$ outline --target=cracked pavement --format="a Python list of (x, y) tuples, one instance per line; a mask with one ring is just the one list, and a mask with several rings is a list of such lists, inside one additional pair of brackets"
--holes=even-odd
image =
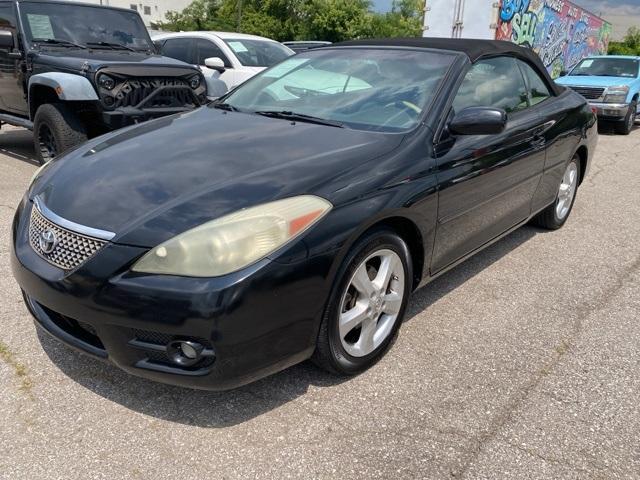
[(591, 173), (579, 191), (574, 213), (564, 229), (551, 233), (526, 226), (416, 293), (395, 346), (375, 368), (353, 379), (337, 379), (306, 363), (238, 390), (224, 393), (191, 391), (141, 380), (74, 352), (35, 331), (9, 270), (9, 229), (14, 210), (35, 170), (30, 132), (4, 127), (0, 135), (0, 444), (0, 479), (145, 479), (177, 477), (236, 479), (242, 478), (401, 479), (632, 479), (640, 477), (640, 213), (640, 128), (627, 137), (602, 134)]

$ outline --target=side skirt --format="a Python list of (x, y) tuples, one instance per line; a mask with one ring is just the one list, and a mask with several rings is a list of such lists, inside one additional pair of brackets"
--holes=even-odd
[(536, 211), (525, 220), (517, 224), (502, 234), (498, 236), (449, 265), (433, 275), (430, 275), (421, 281), (414, 291), (420, 289), (451, 270), (461, 264), (481, 251), (487, 248), (501, 240), (515, 231), (529, 223), (537, 214), (544, 210), (554, 202), (551, 202), (550, 204)]

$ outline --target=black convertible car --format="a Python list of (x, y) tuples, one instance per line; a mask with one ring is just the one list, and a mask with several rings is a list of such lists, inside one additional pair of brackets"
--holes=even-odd
[(534, 53), (504, 42), (410, 39), (350, 42), (300, 54), (260, 74), (213, 105), (132, 127), (94, 140), (41, 168), (18, 209), (13, 226), (12, 269), (38, 326), (70, 346), (113, 363), (132, 374), (167, 383), (206, 389), (225, 389), (242, 385), (309, 358), (333, 372), (353, 375), (370, 366), (384, 354), (401, 325), (411, 292), (529, 221), (554, 230), (566, 223), (596, 146), (596, 117), (582, 96), (554, 84)]

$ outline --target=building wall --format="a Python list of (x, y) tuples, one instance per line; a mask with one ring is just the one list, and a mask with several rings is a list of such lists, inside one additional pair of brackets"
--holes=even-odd
[(540, 57), (554, 78), (558, 77), (562, 70), (571, 70), (584, 56), (606, 54), (612, 31), (612, 25), (589, 12), (566, 0), (502, 0), (496, 38), (500, 40), (506, 40), (533, 48)]
[(123, 8), (131, 8), (135, 7), (140, 14), (147, 26), (149, 26), (153, 23), (161, 22), (166, 20), (166, 13), (169, 11), (181, 11), (192, 3), (193, 0), (77, 0), (87, 3), (99, 4)]
[(495, 0), (425, 0), (425, 19), (423, 36), (428, 37), (495, 39), (498, 8)]
[(426, 0), (424, 36), (455, 38), (497, 39), (509, 41), (532, 48), (539, 55), (553, 77), (557, 78), (562, 70), (572, 69), (584, 56), (606, 54), (612, 34), (612, 25), (604, 20), (567, 0)]

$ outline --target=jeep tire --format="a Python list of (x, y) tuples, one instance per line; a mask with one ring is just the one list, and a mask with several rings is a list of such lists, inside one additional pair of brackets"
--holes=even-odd
[(60, 103), (46, 104), (39, 107), (36, 113), (34, 123), (34, 142), (37, 161), (42, 165), (68, 150), (85, 142), (88, 138), (86, 129), (78, 117), (67, 105)]

